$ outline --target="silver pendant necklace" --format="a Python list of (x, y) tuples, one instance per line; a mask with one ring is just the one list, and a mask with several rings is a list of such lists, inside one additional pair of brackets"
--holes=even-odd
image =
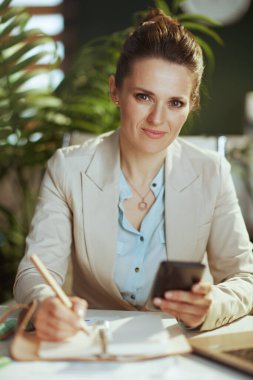
[(149, 193), (150, 192), (150, 188), (147, 192), (143, 197), (139, 192), (132, 184), (130, 180), (126, 177), (127, 180), (131, 187), (135, 192), (141, 199), (140, 203), (139, 201), (138, 204), (138, 209), (142, 211), (145, 211), (147, 209), (148, 205), (148, 204), (145, 200), (145, 199)]

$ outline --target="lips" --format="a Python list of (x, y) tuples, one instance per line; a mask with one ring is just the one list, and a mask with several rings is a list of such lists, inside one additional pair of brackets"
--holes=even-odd
[(147, 136), (153, 139), (158, 139), (164, 137), (164, 135), (167, 133), (165, 132), (151, 129), (143, 128), (142, 129), (142, 130), (146, 136)]

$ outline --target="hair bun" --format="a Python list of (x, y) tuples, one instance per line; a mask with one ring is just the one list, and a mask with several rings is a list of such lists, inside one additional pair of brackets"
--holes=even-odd
[(180, 25), (180, 23), (175, 19), (167, 15), (161, 10), (157, 8), (155, 8), (150, 10), (149, 10), (147, 14), (144, 17), (141, 22), (141, 25), (143, 25), (155, 23), (160, 21), (164, 21), (167, 23), (171, 23), (175, 25)]

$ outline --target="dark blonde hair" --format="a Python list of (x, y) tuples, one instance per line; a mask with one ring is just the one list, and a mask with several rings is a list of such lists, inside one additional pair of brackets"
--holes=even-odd
[(160, 58), (170, 62), (186, 66), (194, 75), (194, 84), (191, 96), (191, 100), (194, 108), (198, 108), (200, 99), (199, 90), (204, 66), (203, 61), (203, 57), (201, 48), (190, 31), (183, 26), (175, 19), (166, 15), (160, 9), (154, 9), (149, 11), (147, 15), (142, 21), (140, 25), (129, 35), (124, 44), (117, 65), (115, 80), (117, 88), (121, 88), (124, 78), (130, 74), (133, 63), (138, 59), (147, 58)]

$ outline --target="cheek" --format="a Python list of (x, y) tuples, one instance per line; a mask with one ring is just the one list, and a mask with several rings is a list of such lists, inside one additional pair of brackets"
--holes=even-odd
[(127, 99), (123, 99), (121, 100), (120, 98), (120, 111), (122, 116), (127, 116), (131, 115), (131, 113), (134, 107), (130, 99), (128, 97)]
[(128, 103), (123, 104), (120, 110), (121, 120), (123, 124), (128, 123), (126, 124), (136, 123), (145, 117), (145, 107), (141, 107), (135, 103), (130, 101), (126, 102)]
[(189, 109), (186, 110), (178, 115), (177, 119), (177, 123), (179, 128), (183, 126), (187, 119), (189, 114)]
[(121, 126), (125, 126), (129, 125), (130, 120), (131, 116), (131, 113), (129, 109), (127, 108), (129, 107), (121, 107), (120, 110), (120, 114)]
[(171, 120), (172, 124), (174, 125), (175, 129), (181, 129), (185, 122), (186, 122), (188, 115), (188, 113), (187, 112), (183, 112), (185, 113), (181, 113), (176, 115), (175, 114), (173, 120)]

